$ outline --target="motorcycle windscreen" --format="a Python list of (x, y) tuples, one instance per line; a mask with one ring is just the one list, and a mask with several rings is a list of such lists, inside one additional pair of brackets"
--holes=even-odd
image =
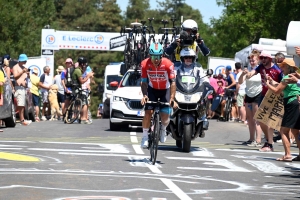
[(200, 78), (199, 78), (192, 76), (185, 76), (187, 75), (180, 76), (180, 75), (176, 77), (176, 87), (181, 91), (186, 93), (193, 92), (199, 88)]

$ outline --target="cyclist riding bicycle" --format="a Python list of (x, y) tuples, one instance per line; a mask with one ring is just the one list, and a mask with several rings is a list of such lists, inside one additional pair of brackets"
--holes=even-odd
[[(162, 57), (163, 53), (163, 48), (161, 44), (157, 43), (151, 43), (149, 50), (150, 58), (147, 58), (141, 62), (141, 82), (142, 80), (141, 88), (143, 95), (141, 102), (143, 106), (145, 103), (145, 115), (142, 122), (143, 128), (143, 137), (141, 143), (141, 148), (148, 148), (148, 137), (151, 120), (151, 118), (155, 104), (147, 103), (148, 100), (156, 102), (159, 98), (161, 102), (166, 102), (176, 108), (176, 104), (174, 101), (176, 89), (174, 69), (173, 63), (168, 59)], [(160, 142), (164, 143), (166, 140), (166, 127), (168, 126), (170, 119), (170, 115), (172, 110), (170, 106), (165, 105), (161, 105), (160, 112), (162, 126), (160, 136)]]
[[(95, 72), (91, 72), (87, 74), (86, 75), (83, 79), (82, 74), (85, 73), (87, 66), (87, 59), (84, 57), (79, 57), (77, 62), (78, 62), (79, 65), (78, 66), (74, 71), (72, 75), (73, 88), (72, 89), (78, 88), (82, 88), (82, 84), (83, 84), (90, 79), (89, 78), (93, 76)], [(82, 95), (81, 97), (83, 108), (82, 106), (81, 123), (84, 124), (91, 124), (87, 119), (88, 116), (87, 107), (88, 102), (87, 99), (88, 96)]]
[(196, 52), (196, 57), (195, 61), (197, 61), (199, 51), (200, 52), (205, 56), (207, 56), (211, 53), (209, 49), (205, 44), (203, 40), (198, 32), (198, 25), (194, 20), (190, 19), (188, 19), (183, 22), (181, 26), (182, 30), (180, 34), (180, 37), (176, 39), (173, 43), (166, 48), (165, 51), (166, 54), (171, 55), (175, 52), (175, 60), (174, 62), (175, 66), (179, 66), (181, 64), (180, 61), (180, 53), (183, 48), (188, 47), (192, 49)]

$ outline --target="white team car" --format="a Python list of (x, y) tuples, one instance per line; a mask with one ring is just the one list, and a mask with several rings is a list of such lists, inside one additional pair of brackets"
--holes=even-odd
[(121, 81), (118, 88), (112, 95), (110, 102), (110, 130), (115, 131), (121, 130), (123, 128), (127, 128), (129, 125), (140, 126), (142, 125), (142, 121), (144, 114), (143, 106), (141, 104), (142, 95), (141, 86), (141, 70), (133, 70), (131, 69), (126, 72)]

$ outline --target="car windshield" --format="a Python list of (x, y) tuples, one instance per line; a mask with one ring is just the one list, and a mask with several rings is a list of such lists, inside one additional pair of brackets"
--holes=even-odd
[(121, 84), (122, 87), (138, 87), (136, 86), (140, 87), (141, 79), (141, 72), (139, 71), (132, 71), (127, 73), (125, 74), (127, 75), (125, 75), (123, 80)]
[(118, 88), (116, 87), (111, 87), (109, 84), (114, 81), (117, 81), (119, 84), (122, 78), (122, 76), (116, 75), (107, 75), (107, 79), (106, 86), (108, 90), (115, 90)]

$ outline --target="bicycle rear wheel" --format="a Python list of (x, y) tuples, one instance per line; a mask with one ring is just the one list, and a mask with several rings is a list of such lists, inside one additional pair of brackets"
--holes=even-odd
[(69, 124), (73, 123), (76, 119), (77, 120), (80, 115), (80, 113), (82, 109), (82, 100), (78, 98), (77, 98), (73, 101), (72, 101), (68, 108), (66, 112), (65, 118), (65, 122), (68, 124)]
[(159, 143), (160, 121), (159, 114), (157, 114), (155, 118), (154, 116), (154, 127), (152, 132), (151, 130), (151, 138), (150, 155), (150, 160), (154, 166), (156, 161), (157, 156), (158, 144)]

